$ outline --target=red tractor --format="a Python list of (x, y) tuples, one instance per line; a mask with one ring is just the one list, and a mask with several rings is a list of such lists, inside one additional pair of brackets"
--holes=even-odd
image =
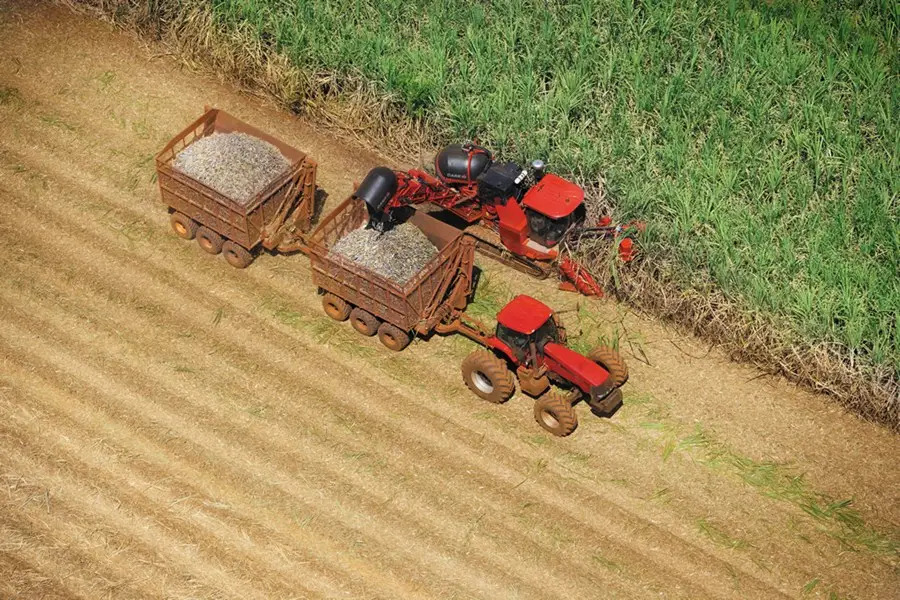
[[(566, 346), (566, 333), (557, 316), (549, 307), (529, 296), (521, 295), (513, 299), (498, 313), (496, 331), (491, 333), (479, 323), (466, 319), (464, 314), (456, 321), (437, 327), (441, 333), (460, 333), (486, 347), (473, 352), (462, 362), (462, 374), (466, 385), (478, 397), (494, 403), (503, 403), (513, 395), (517, 378), (521, 391), (537, 399), (534, 408), (535, 420), (547, 431), (558, 436), (567, 436), (577, 428), (577, 418), (573, 405), (584, 398), (594, 413), (603, 416), (610, 416), (622, 403), (621, 386), (629, 379), (626, 363), (615, 350), (607, 347), (598, 347), (585, 356)], [(550, 391), (551, 382), (566, 392)]]
[(594, 227), (585, 227), (586, 213), (583, 190), (575, 184), (545, 171), (543, 162), (536, 159), (528, 170), (512, 162), (496, 162), (488, 150), (473, 143), (446, 147), (435, 158), (436, 177), (421, 170), (395, 171), (385, 167), (376, 167), (369, 172), (353, 195), (367, 203), (371, 226), (384, 231), (403, 219), (404, 210), (413, 205), (430, 204), (433, 216), (461, 227), (476, 240), (476, 248), (491, 257), (535, 277), (544, 278), (556, 267), (570, 286), (587, 295), (600, 295), (603, 291), (592, 276), (563, 251), (585, 237), (603, 236), (619, 240), (619, 255), (626, 262), (634, 258), (633, 240), (628, 236), (632, 226), (612, 226), (606, 218)]

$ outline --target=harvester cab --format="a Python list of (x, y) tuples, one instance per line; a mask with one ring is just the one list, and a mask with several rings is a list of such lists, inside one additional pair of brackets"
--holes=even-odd
[(492, 154), (483, 147), (473, 144), (447, 146), (435, 157), (435, 171), (441, 181), (448, 186), (454, 187), (464, 194), (474, 195), (487, 217), (496, 220), (503, 245), (517, 255), (540, 260), (556, 258), (556, 251), (552, 250), (569, 230), (583, 226), (585, 219), (584, 192), (579, 186), (556, 175), (545, 173), (545, 163), (540, 160), (533, 161), (528, 170), (513, 162), (495, 162)]

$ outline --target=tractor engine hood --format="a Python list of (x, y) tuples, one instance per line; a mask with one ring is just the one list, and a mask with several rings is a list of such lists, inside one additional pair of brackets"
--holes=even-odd
[(551, 341), (544, 346), (543, 352), (551, 370), (574, 384), (587, 394), (591, 394), (599, 388), (606, 388), (609, 380), (609, 373), (595, 362), (565, 346)]

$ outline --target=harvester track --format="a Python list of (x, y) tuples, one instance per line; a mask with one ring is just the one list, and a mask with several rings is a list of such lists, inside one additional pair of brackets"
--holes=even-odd
[(512, 253), (504, 247), (498, 234), (494, 231), (478, 224), (474, 224), (465, 229), (464, 233), (476, 240), (476, 250), (492, 259), (539, 280), (547, 279), (550, 274), (555, 272), (554, 263), (534, 261)]

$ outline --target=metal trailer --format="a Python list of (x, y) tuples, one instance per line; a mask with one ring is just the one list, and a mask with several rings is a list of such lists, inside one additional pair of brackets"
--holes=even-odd
[(438, 249), (438, 253), (415, 275), (402, 285), (390, 280), (330, 251), (336, 242), (350, 232), (364, 225), (370, 219), (365, 203), (352, 196), (329, 214), (307, 240), (314, 282), (323, 294), (323, 307), (329, 316), (340, 321), (349, 319), (356, 330), (367, 336), (378, 334), (380, 341), (391, 350), (400, 351), (408, 345), (415, 334), (426, 335), (435, 330), (438, 325), (458, 319), (465, 308), (473, 291), (474, 241), (460, 231), (424, 213), (415, 212), (408, 221), (418, 227)]
[[(196, 239), (202, 248), (213, 255), (222, 252), (231, 265), (242, 269), (250, 264), (258, 247), (282, 252), (305, 251), (304, 237), (309, 230), (315, 202), (317, 164), (306, 154), (236, 118), (221, 110), (212, 108), (174, 137), (155, 158), (161, 199), (169, 208), (172, 227), (178, 235), (186, 239)], [(177, 154), (201, 138), (216, 133), (244, 132), (274, 145), (290, 163), (289, 169), (248, 202), (237, 202), (172, 167)]]

